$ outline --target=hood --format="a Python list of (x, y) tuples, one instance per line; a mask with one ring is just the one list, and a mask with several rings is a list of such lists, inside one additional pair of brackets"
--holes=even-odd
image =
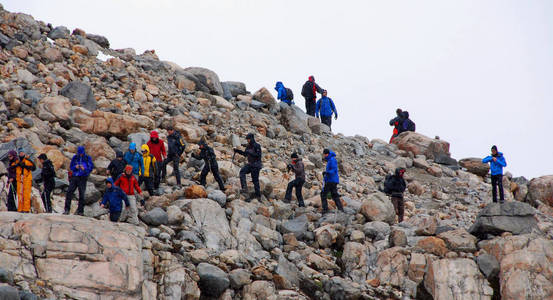
[(315, 80), (314, 76), (309, 76), (308, 80), (312, 82), (316, 81)]
[(159, 138), (159, 135), (157, 131), (151, 131), (150, 134), (150, 138)]
[(499, 157), (503, 156), (503, 153), (498, 151), (496, 156), (494, 157)]
[(17, 152), (14, 150), (10, 150), (8, 153), (8, 155), (10, 155), (14, 157), (15, 159), (18, 155)]
[(256, 143), (255, 142), (255, 138), (253, 133), (249, 133), (248, 135), (247, 133), (246, 139), (250, 139), (250, 144)]
[(112, 184), (112, 187), (114, 185), (114, 181), (112, 177), (108, 177), (106, 180), (106, 184), (108, 182)]
[(284, 88), (284, 86), (282, 82), (278, 81), (279, 82), (276, 82), (275, 90), (277, 90), (277, 92), (280, 88)]
[(79, 146), (77, 149), (77, 154), (81, 155), (85, 155), (85, 147), (83, 146)]
[(400, 176), (400, 172), (403, 170), (404, 171), (406, 170), (403, 168), (396, 168), (395, 172), (395, 176)]
[(325, 159), (328, 161), (330, 158), (335, 157), (336, 157), (336, 154), (331, 150), (329, 150), (329, 154), (328, 155)]
[(129, 144), (129, 146), (128, 150), (136, 150), (136, 143), (133, 142)]
[(150, 150), (148, 146), (149, 145), (143, 144), (141, 147), (141, 149), (143, 156), (146, 156), (150, 154)]
[(405, 119), (409, 118), (409, 112), (408, 111), (404, 111), (403, 110), (402, 115)]
[(201, 139), (198, 143), (198, 146), (207, 146), (206, 142), (202, 139), (202, 141)]
[(116, 157), (119, 158), (123, 158), (124, 155), (122, 151), (118, 150), (116, 150)]
[(126, 165), (125, 169), (124, 170), (125, 172), (129, 171), (132, 172), (133, 168), (131, 165)]

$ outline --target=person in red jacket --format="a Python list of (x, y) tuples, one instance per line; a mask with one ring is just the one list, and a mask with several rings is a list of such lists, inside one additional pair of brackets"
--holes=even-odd
[(162, 164), (166, 157), (166, 151), (165, 146), (163, 140), (159, 139), (159, 135), (157, 131), (151, 131), (150, 135), (150, 139), (147, 143), (151, 154), (155, 157), (156, 162), (155, 163), (155, 167), (156, 173), (154, 177), (154, 190), (159, 188), (162, 170)]
[(137, 203), (136, 200), (135, 191), (142, 196), (142, 192), (136, 178), (132, 173), (133, 169), (129, 164), (125, 168), (124, 173), (115, 181), (115, 185), (119, 187), (124, 191), (127, 196), (129, 203), (129, 209), (125, 209), (122, 214), (120, 220), (125, 221), (132, 224), (137, 225), (139, 224), (138, 217)]

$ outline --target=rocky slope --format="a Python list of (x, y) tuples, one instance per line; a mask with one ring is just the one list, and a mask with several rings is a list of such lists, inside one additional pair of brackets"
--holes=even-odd
[[(471, 158), (458, 162), (449, 156), (449, 143), (414, 133), (403, 133), (393, 146), (381, 140), (330, 134), (329, 129), (297, 108), (281, 107), (265, 87), (251, 94), (241, 82), (221, 81), (215, 72), (197, 67), (184, 69), (173, 63), (160, 61), (152, 50), (139, 55), (132, 49), (110, 49), (108, 39), (76, 29), (71, 32), (63, 27), (53, 27), (24, 14), (7, 12), (0, 8), (0, 159), (4, 161), (7, 151), (21, 146), (34, 157), (44, 152), (53, 160), (57, 174), (53, 214), (24, 214), (0, 212), (0, 299), (13, 299), (200, 299), (552, 299), (553, 291), (553, 175), (530, 180), (505, 176), (507, 204), (490, 204), (490, 186), (486, 166)], [(150, 196), (145, 207), (140, 210), (140, 226), (107, 222), (107, 211), (98, 207), (108, 162), (115, 157), (114, 149), (125, 150), (130, 142), (145, 143), (149, 130), (158, 129), (164, 140), (168, 126), (175, 126), (189, 142), (181, 166), (185, 178), (183, 189), (175, 188), (173, 177), (162, 188), (162, 196)], [(62, 216), (68, 164), (78, 145), (85, 145), (96, 166), (87, 189), (86, 217)], [(232, 147), (239, 147), (248, 132), (254, 132), (263, 149), (262, 200), (249, 203), (239, 196), (238, 171), (244, 159), (232, 160)], [(320, 215), (321, 172), (325, 169), (320, 155), (325, 147), (337, 152), (341, 177), (340, 191), (346, 211)], [(222, 175), (228, 187), (226, 195), (219, 191), (209, 175), (207, 190), (195, 184), (202, 162), (189, 158), (201, 136), (216, 150)], [(397, 225), (391, 201), (377, 190), (384, 177), (398, 167), (407, 167), (406, 220)], [(304, 192), (307, 208), (282, 201), (287, 182), (292, 176), (285, 171), (288, 157), (295, 150), (302, 156), (308, 173)], [(42, 213), (38, 189), (33, 188), (33, 212)], [(2, 183), (6, 181), (5, 166), (0, 163)], [(3, 192), (0, 210), (6, 210)]]

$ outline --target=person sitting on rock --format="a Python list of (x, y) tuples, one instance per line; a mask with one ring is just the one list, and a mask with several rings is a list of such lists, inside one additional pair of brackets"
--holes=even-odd
[(111, 177), (115, 180), (119, 178), (119, 176), (123, 173), (124, 169), (127, 164), (125, 160), (122, 151), (118, 150), (116, 150), (116, 158), (111, 161), (107, 168), (107, 175)]
[(200, 184), (204, 186), (206, 185), (206, 180), (207, 174), (211, 171), (215, 180), (218, 184), (221, 191), (225, 191), (225, 187), (222, 179), (219, 173), (218, 164), (216, 158), (215, 152), (212, 148), (208, 146), (204, 140), (200, 140), (200, 142), (198, 143), (200, 150), (199, 154), (192, 153), (192, 157), (198, 160), (204, 160), (204, 166), (200, 175)]
[[(155, 174), (157, 173), (156, 166), (156, 158), (150, 153), (149, 148), (145, 143), (141, 148), (143, 163), (144, 168), (140, 173), (138, 182), (139, 186), (144, 183), (148, 192), (150, 196), (154, 196), (154, 186)], [(141, 204), (144, 205), (144, 200), (141, 200)]]
[(16, 205), (18, 189), (17, 188), (17, 182), (16, 169), (19, 164), (18, 153), (14, 150), (10, 150), (8, 153), (8, 169), (7, 167), (8, 175), (8, 180), (9, 188), (8, 186), (7, 209), (9, 211), (17, 211), (17, 207)]
[(138, 213), (136, 200), (135, 191), (142, 196), (142, 192), (136, 178), (133, 174), (133, 168), (130, 164), (125, 167), (124, 173), (115, 181), (115, 185), (121, 188), (125, 193), (129, 202), (129, 209), (125, 209), (125, 210), (121, 217), (121, 221), (126, 221), (132, 224), (137, 225), (139, 224), (138, 217)]
[(315, 114), (317, 118), (320, 116), (321, 122), (331, 128), (332, 118), (333, 113), (336, 120), (338, 116), (336, 108), (334, 103), (332, 99), (327, 97), (327, 91), (324, 89), (321, 99), (318, 100), (316, 106), (316, 110)]
[(315, 116), (316, 106), (316, 99), (317, 93), (322, 94), (323, 90), (315, 81), (314, 76), (309, 76), (308, 80), (303, 85), (301, 94), (305, 99), (306, 113), (311, 116)]
[(399, 134), (401, 125), (403, 124), (403, 118), (402, 109), (398, 108), (396, 111), (396, 117), (390, 120), (389, 124), (391, 125), (389, 126), (394, 126), (393, 133), (393, 134), (389, 142), (390, 144)]
[(18, 212), (30, 213), (31, 203), (32, 179), (32, 173), (36, 168), (35, 164), (31, 161), (25, 153), (23, 149), (19, 149), (19, 158), (18, 163), (15, 169), (16, 173), (17, 186), (18, 196)]
[(398, 131), (398, 135), (403, 132), (410, 131), (415, 132), (416, 130), (416, 126), (414, 122), (409, 118), (409, 112), (407, 111), (403, 111), (401, 114), (402, 118), (400, 119), (400, 123), (401, 123)]
[(248, 143), (246, 147), (245, 151), (234, 148), (234, 152), (247, 157), (248, 162), (240, 171), (241, 193), (248, 195), (246, 179), (246, 175), (251, 173), (252, 180), (254, 187), (255, 192), (254, 197), (260, 199), (261, 197), (259, 182), (259, 173), (262, 168), (262, 164), (261, 160), (262, 154), (261, 146), (256, 142), (253, 133), (249, 133), (246, 137)]
[(41, 177), (43, 184), (43, 190), (41, 194), (42, 202), (43, 200), (44, 207), (47, 213), (52, 213), (51, 194), (55, 187), (55, 179), (56, 175), (54, 167), (52, 163), (48, 158), (46, 154), (43, 153), (38, 156), (39, 161), (41, 162), (42, 168), (41, 173)]
[(497, 201), (497, 190), (499, 187), (500, 203), (504, 203), (504, 193), (502, 181), (503, 175), (503, 168), (507, 166), (507, 164), (502, 152), (498, 152), (496, 144), (491, 147), (491, 155), (486, 157), (482, 161), (482, 163), (490, 163), (490, 167), (492, 188), (492, 199), (495, 204)]
[(384, 183), (384, 191), (386, 194), (391, 196), (391, 201), (394, 207), (396, 214), (398, 217), (398, 223), (402, 223), (404, 216), (404, 203), (403, 194), (406, 188), (406, 183), (403, 177), (405, 172), (405, 168), (396, 168), (394, 175), (387, 176)]
[(279, 82), (276, 82), (275, 90), (277, 91), (278, 95), (277, 94), (277, 99), (289, 105), (289, 106), (293, 104), (292, 100), (290, 99), (290, 95), (288, 95), (288, 91), (287, 90), (284, 86), (282, 82), (278, 81)]
[(118, 222), (121, 215), (122, 209), (122, 202), (125, 202), (127, 209), (130, 205), (128, 198), (124, 191), (119, 187), (115, 185), (113, 180), (110, 176), (105, 180), (106, 186), (106, 190), (100, 205), (103, 208), (105, 208), (107, 204), (110, 214), (110, 221), (114, 222)]
[(343, 207), (337, 190), (337, 186), (339, 182), (338, 166), (335, 153), (328, 149), (324, 149), (323, 154), (324, 158), (327, 162), (325, 172), (323, 172), (324, 185), (321, 192), (322, 213), (324, 214), (328, 213), (328, 208), (327, 197), (328, 193), (331, 193), (332, 198), (336, 205), (339, 210), (343, 212)]
[(86, 187), (88, 178), (94, 167), (91, 157), (87, 155), (83, 146), (79, 146), (77, 149), (77, 154), (73, 156), (70, 165), (71, 174), (69, 181), (69, 186), (66, 194), (64, 214), (70, 214), (71, 203), (75, 190), (78, 189), (79, 196), (78, 201), (78, 205), (76, 213), (78, 215), (84, 215), (84, 210)]
[(140, 173), (144, 171), (144, 166), (142, 156), (138, 153), (136, 143), (133, 142), (129, 144), (129, 146), (128, 150), (124, 155), (124, 161), (125, 159), (127, 165), (131, 165), (133, 168), (133, 174), (138, 177)]
[(163, 162), (162, 171), (162, 177), (165, 181), (167, 171), (166, 170), (167, 164), (172, 163), (173, 165), (173, 172), (176, 178), (176, 182), (179, 187), (181, 185), (180, 170), (179, 171), (180, 158), (186, 147), (186, 145), (179, 132), (172, 127), (167, 129), (168, 134), (168, 150), (167, 159)]
[(292, 189), (295, 188), (296, 190), (296, 196), (298, 203), (298, 207), (305, 207), (302, 194), (302, 188), (305, 181), (305, 176), (304, 165), (302, 161), (298, 156), (298, 154), (294, 152), (291, 156), (292, 162), (286, 166), (288, 171), (293, 170), (295, 174), (295, 179), (289, 182), (286, 190), (285, 197), (285, 202), (290, 202), (292, 195)]
[(160, 139), (157, 131), (151, 131), (150, 135), (150, 139), (148, 140), (147, 144), (150, 150), (150, 153), (155, 156), (156, 161), (155, 165), (157, 173), (155, 174), (154, 185), (154, 189), (159, 189), (161, 179), (162, 167), (163, 162), (167, 155), (164, 141)]

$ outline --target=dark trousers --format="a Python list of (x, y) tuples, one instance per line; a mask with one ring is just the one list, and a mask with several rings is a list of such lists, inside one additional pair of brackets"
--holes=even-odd
[(331, 182), (326, 182), (321, 193), (321, 200), (323, 211), (323, 213), (327, 212), (328, 210), (327, 196), (330, 191), (332, 198), (336, 205), (339, 210), (343, 211), (343, 207), (337, 189), (337, 183)]
[(144, 183), (147, 191), (149, 192), (150, 196), (153, 196), (154, 194), (154, 178), (150, 177), (148, 177), (140, 176), (138, 180), (138, 185), (141, 186), (143, 182)]
[(162, 177), (166, 179), (166, 172), (167, 174), (166, 168), (167, 164), (172, 163), (173, 165), (173, 172), (176, 178), (177, 185), (181, 185), (181, 180), (179, 166), (180, 161), (180, 157), (178, 156), (172, 156), (164, 160), (162, 170)]
[(503, 188), (502, 179), (503, 175), (499, 174), (500, 175), (491, 175), (492, 191), (492, 196), (493, 202), (497, 202), (497, 188), (499, 188), (500, 201), (503, 202), (504, 200), (504, 192)]
[(321, 122), (326, 125), (330, 128), (331, 128), (332, 118), (332, 116), (328, 116), (328, 117), (321, 116), (320, 119), (321, 117)]
[(88, 176), (73, 176), (70, 180), (69, 187), (66, 195), (65, 204), (65, 211), (69, 212), (71, 207), (71, 203), (75, 190), (78, 189), (79, 196), (78, 200), (78, 204), (77, 213), (84, 213), (84, 207), (86, 187)]
[(285, 199), (287, 202), (291, 201), (292, 193), (292, 189), (295, 188), (296, 190), (296, 197), (298, 201), (298, 205), (301, 207), (305, 206), (304, 203), (302, 193), (302, 189), (304, 182), (305, 184), (305, 179), (297, 178), (289, 182), (286, 190)]
[(41, 196), (43, 203), (45, 209), (47, 213), (51, 213), (52, 211), (51, 199), (52, 189), (51, 187), (46, 187), (45, 185), (43, 192), (42, 190)]
[(316, 107), (316, 103), (314, 98), (305, 98), (306, 113), (311, 116), (315, 116)]
[(12, 183), (9, 185), (7, 201), (7, 207), (8, 211), (17, 211), (16, 200), (17, 202), (17, 183), (15, 179), (14, 179)]
[(250, 174), (251, 172), (252, 181), (254, 186), (255, 194), (256, 197), (260, 197), (261, 193), (260, 192), (259, 179), (259, 175), (261, 168), (251, 166), (251, 165), (247, 164), (247, 165), (243, 167), (240, 171), (240, 176), (241, 186), (242, 190), (247, 190), (246, 178), (246, 174)]
[(156, 170), (154, 180), (154, 189), (158, 189), (159, 188), (162, 174), (162, 169), (164, 169), (162, 161), (156, 161), (155, 164)]
[(215, 179), (219, 186), (220, 190), (224, 190), (224, 184), (222, 179), (219, 173), (218, 166), (211, 166), (210, 168), (209, 164), (205, 164), (200, 175), (200, 184), (204, 186), (206, 185), (206, 178), (209, 172), (211, 171)]
[(121, 214), (121, 211), (110, 211), (110, 216), (109, 214), (110, 220), (110, 221), (114, 222), (118, 222), (119, 219)]
[(398, 223), (400, 223), (403, 221), (404, 215), (404, 201), (403, 197), (393, 196), (392, 195), (391, 200), (393, 205), (397, 216), (398, 216)]

